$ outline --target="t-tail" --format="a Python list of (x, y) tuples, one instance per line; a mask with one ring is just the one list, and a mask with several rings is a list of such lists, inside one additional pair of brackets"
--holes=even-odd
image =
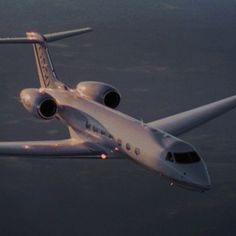
[(74, 36), (89, 32), (93, 29), (88, 27), (84, 28), (67, 31), (55, 33), (46, 34), (42, 34), (35, 32), (27, 32), (26, 37), (10, 38), (0, 38), (0, 43), (10, 43), (14, 44), (23, 43), (28, 43), (33, 44), (34, 52), (40, 84), (41, 87), (46, 88), (60, 88), (65, 85), (59, 81), (56, 74), (55, 69), (52, 62), (47, 45), (47, 43), (55, 41)]

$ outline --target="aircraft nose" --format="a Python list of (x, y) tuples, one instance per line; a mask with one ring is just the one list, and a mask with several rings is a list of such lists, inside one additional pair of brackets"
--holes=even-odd
[(195, 168), (192, 169), (188, 175), (187, 174), (185, 175), (186, 179), (186, 180), (189, 184), (190, 185), (195, 188), (200, 190), (201, 191), (206, 191), (210, 189), (211, 187), (211, 181), (206, 167), (204, 163), (203, 162), (196, 164)]
[(166, 175), (172, 177), (174, 182), (178, 185), (185, 188), (192, 190), (199, 191), (205, 191), (211, 189), (211, 183), (210, 179), (205, 162), (204, 161), (193, 147), (189, 144), (178, 140), (168, 148), (168, 151), (165, 157), (166, 164), (170, 168)]

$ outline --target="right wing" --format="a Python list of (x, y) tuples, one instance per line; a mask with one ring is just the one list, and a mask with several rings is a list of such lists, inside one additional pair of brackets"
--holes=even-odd
[(11, 142), (0, 142), (0, 156), (30, 157), (34, 156), (42, 158), (68, 158), (83, 159), (81, 158), (88, 159), (100, 159), (103, 155), (107, 155), (105, 151), (100, 147), (92, 143), (86, 142), (79, 142), (74, 139), (64, 139), (66, 140), (40, 141), (31, 141), (25, 142), (27, 141)]
[(236, 106), (236, 95), (235, 95), (203, 106), (171, 116), (158, 120), (148, 123), (147, 124), (148, 126), (153, 128), (162, 130), (175, 136), (177, 136), (187, 132), (225, 113), (235, 108)]

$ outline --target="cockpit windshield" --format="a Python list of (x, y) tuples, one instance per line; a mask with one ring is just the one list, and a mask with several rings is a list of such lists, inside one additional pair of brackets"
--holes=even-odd
[(169, 161), (173, 162), (175, 160), (176, 163), (186, 164), (198, 162), (200, 161), (200, 158), (196, 152), (192, 151), (193, 152), (177, 153), (171, 153), (169, 152), (166, 157), (166, 160)]

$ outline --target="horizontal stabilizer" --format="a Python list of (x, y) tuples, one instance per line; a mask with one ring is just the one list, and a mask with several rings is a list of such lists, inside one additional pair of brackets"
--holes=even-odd
[(42, 35), (42, 37), (38, 37), (32, 36), (34, 37), (29, 37), (30, 34), (34, 35), (36, 33), (30, 32), (27, 33), (27, 37), (23, 37), (5, 38), (0, 38), (0, 43), (15, 44), (20, 44), (29, 43), (33, 44), (36, 43), (51, 42), (74, 36), (86, 33), (91, 31), (93, 30), (89, 27), (85, 27), (87, 28), (83, 28), (72, 30), (60, 32), (47, 34)]
[(25, 37), (16, 37), (14, 38), (0, 38), (0, 43), (3, 44), (26, 44), (24, 43), (28, 44), (39, 43), (42, 42), (36, 39), (32, 40), (33, 39), (29, 39)]
[(72, 30), (61, 32), (48, 34), (44, 34), (44, 36), (47, 42), (51, 42), (59, 40), (70, 37), (82, 34), (89, 32), (90, 32), (93, 30), (89, 27), (85, 27), (87, 28), (84, 28)]

